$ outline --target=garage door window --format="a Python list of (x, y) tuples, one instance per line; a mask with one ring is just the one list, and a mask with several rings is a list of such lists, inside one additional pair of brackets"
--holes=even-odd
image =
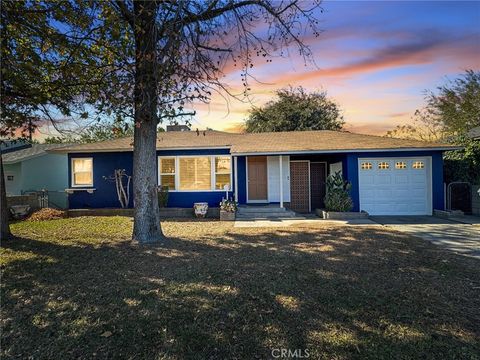
[(371, 170), (373, 168), (372, 163), (368, 162), (365, 162), (361, 163), (361, 169), (364, 170)]
[(422, 161), (414, 161), (412, 165), (412, 168), (415, 169), (423, 169), (424, 167), (424, 162)]
[(406, 162), (400, 161), (395, 163), (395, 168), (398, 169), (406, 169), (407, 167), (407, 166)]
[(378, 169), (380, 169), (384, 170), (389, 169), (389, 163), (387, 162), (379, 162), (378, 165)]

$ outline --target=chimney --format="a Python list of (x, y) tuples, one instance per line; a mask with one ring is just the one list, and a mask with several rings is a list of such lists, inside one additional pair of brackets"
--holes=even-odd
[(167, 132), (176, 131), (190, 131), (190, 128), (186, 125), (174, 124), (176, 125), (168, 125), (166, 126), (166, 130)]

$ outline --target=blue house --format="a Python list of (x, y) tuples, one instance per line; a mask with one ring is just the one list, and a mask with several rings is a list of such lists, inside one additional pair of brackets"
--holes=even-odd
[[(169, 207), (191, 208), (194, 202), (207, 202), (215, 208), (227, 193), (241, 204), (275, 204), (303, 213), (324, 207), (325, 181), (328, 174), (339, 171), (352, 184), (351, 193), (354, 204), (354, 211), (364, 210), (374, 215), (430, 215), (434, 209), (444, 209), (444, 194), (442, 152), (456, 148), (448, 145), (333, 131), (319, 131), (237, 134), (209, 130), (201, 132), (189, 131), (175, 131), (158, 134), (157, 153), (158, 184), (169, 187)], [(73, 146), (56, 150), (68, 154), (69, 208), (98, 208), (119, 207), (115, 186), (104, 178), (113, 174), (115, 169), (124, 169), (127, 174), (132, 175), (133, 144), (131, 137), (103, 142)], [(134, 199), (130, 199), (129, 207), (133, 206)]]
[(68, 187), (68, 180), (67, 155), (63, 153), (53, 153), (48, 150), (59, 149), (66, 146), (65, 144), (27, 144), (29, 145), (12, 148), (3, 154), (6, 190), (7, 195), (18, 195), (45, 190), (48, 192), (48, 197), (50, 206), (65, 208), (67, 207), (67, 197), (65, 193), (65, 187)]

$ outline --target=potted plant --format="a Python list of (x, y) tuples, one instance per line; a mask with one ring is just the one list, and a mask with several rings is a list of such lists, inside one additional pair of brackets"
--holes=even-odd
[(223, 221), (234, 221), (235, 219), (235, 214), (237, 210), (237, 204), (234, 200), (230, 199), (223, 199), (220, 203), (220, 220)]
[[(327, 189), (327, 193), (324, 200), (326, 209), (320, 212), (324, 219), (344, 219), (365, 218), (369, 216), (366, 212), (351, 212), (353, 206), (353, 202), (350, 196), (351, 185), (348, 181), (344, 180), (340, 172), (338, 172), (328, 176), (326, 183)], [(320, 214), (316, 213), (320, 216)]]
[(208, 203), (206, 202), (197, 202), (199, 203), (194, 203), (194, 212), (196, 217), (199, 218), (205, 218), (208, 211)]

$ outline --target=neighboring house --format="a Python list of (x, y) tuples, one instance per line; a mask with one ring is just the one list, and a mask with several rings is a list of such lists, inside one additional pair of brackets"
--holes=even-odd
[[(194, 202), (208, 202), (210, 206), (217, 206), (225, 194), (224, 186), (230, 187), (229, 196), (236, 198), (240, 204), (261, 204), (272, 203), (288, 207), (299, 212), (309, 212), (322, 207), (325, 193), (325, 179), (330, 172), (342, 171), (343, 177), (352, 183), (351, 195), (354, 203), (354, 211), (365, 210), (371, 214), (396, 215), (430, 215), (434, 209), (444, 209), (443, 167), (442, 152), (458, 148), (448, 145), (332, 131), (322, 131), (234, 134), (209, 130), (202, 132), (189, 131), (165, 132), (158, 135), (157, 152), (158, 184), (170, 186), (168, 207), (192, 207)], [(71, 208), (92, 208), (119, 207), (115, 185), (105, 179), (117, 169), (125, 169), (127, 174), (132, 175), (132, 138), (114, 140), (68, 147), (55, 151), (68, 153), (69, 175), (69, 203)], [(129, 205), (133, 206), (132, 198)]]
[(48, 190), (49, 200), (52, 206), (67, 208), (67, 197), (65, 193), (65, 188), (68, 187), (68, 175), (67, 158), (66, 154), (46, 152), (49, 150), (58, 149), (68, 145), (63, 144), (34, 144), (29, 147), (9, 152), (3, 155), (3, 158), (7, 195), (19, 195), (34, 191)]
[(476, 127), (472, 129), (467, 133), (467, 136), (471, 139), (476, 140), (480, 140), (480, 127)]

